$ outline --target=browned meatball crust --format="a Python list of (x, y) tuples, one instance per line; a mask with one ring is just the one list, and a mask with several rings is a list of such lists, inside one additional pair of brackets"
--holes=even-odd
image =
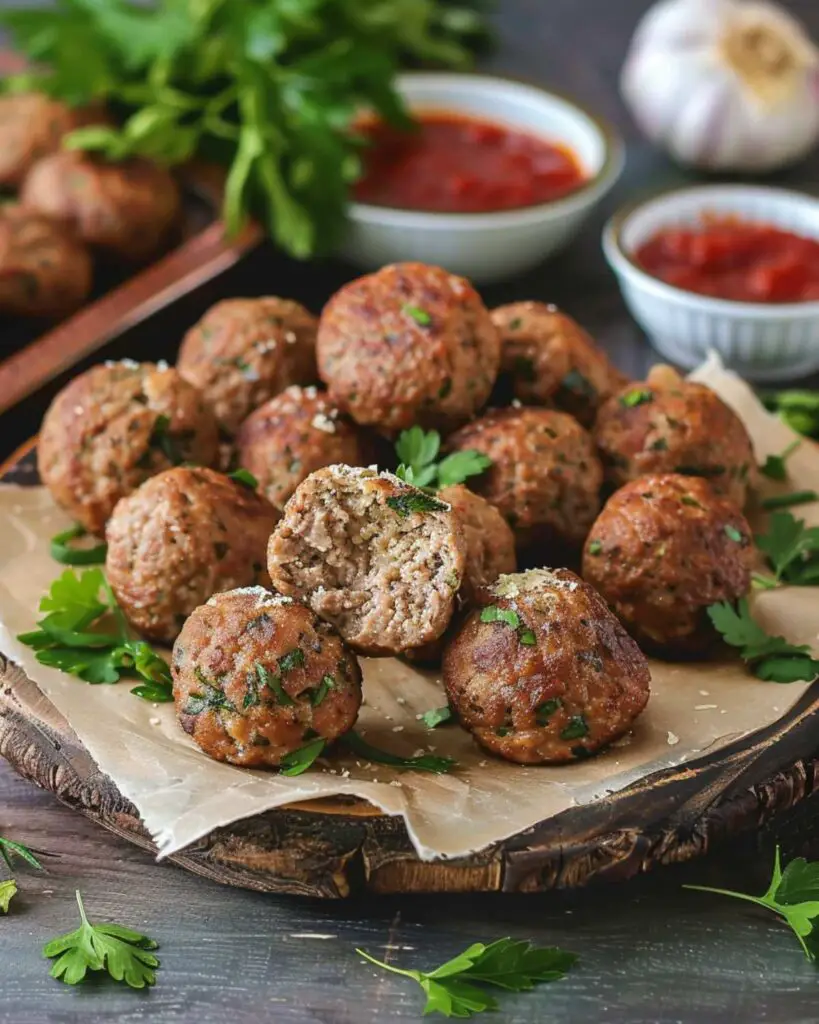
[(106, 570), (109, 582), (129, 622), (142, 634), (160, 641), (173, 641), (190, 612), (217, 593), (244, 586), (270, 582), (265, 567), (266, 545), (279, 516), (267, 500), (252, 489), (211, 469), (178, 467), (155, 476), (117, 504), (106, 530), (107, 547)]
[(80, 306), (91, 290), (93, 271), (91, 257), (83, 245), (63, 226), (39, 214), (14, 206), (0, 207), (0, 313), (24, 316), (57, 317), (70, 313)]
[(91, 533), (101, 534), (117, 502), (152, 476), (182, 461), (210, 465), (218, 458), (218, 431), (215, 421), (199, 393), (167, 365), (127, 362), (101, 364), (76, 377), (55, 397), (44, 418), (38, 442), (38, 467), (42, 482), (49, 488), (55, 501)]
[(251, 299), (228, 299), (215, 304), (183, 339), (177, 363), (180, 373), (204, 393), (224, 431), (233, 436), (247, 415), (292, 384), (308, 384), (316, 379), (315, 356), (316, 318), (297, 302), (274, 297)]
[(438, 267), (417, 263), (400, 263), (350, 282), (328, 301), (320, 319), (317, 347), (319, 373), (329, 390), (331, 399), (360, 423), (390, 434), (416, 424), (448, 431), (466, 421), (485, 405), (499, 371), (500, 338), (480, 297), (469, 282)]
[(708, 482), (699, 478), (670, 474), (639, 478), (614, 493), (592, 527), (584, 549), (583, 577), (597, 588), (632, 635), (658, 653), (681, 656), (706, 653), (716, 637), (705, 609), (718, 601), (733, 601), (748, 593), (756, 555), (750, 526), (735, 503), (715, 494)]
[(155, 255), (167, 242), (179, 219), (181, 208), (180, 192), (173, 176), (163, 167), (145, 160), (133, 159), (118, 163), (95, 158), (80, 152), (60, 151), (39, 161), (27, 175), (21, 191), (21, 200), (24, 205), (70, 225), (84, 242), (129, 261), (141, 263)]
[(514, 531), (519, 548), (536, 542), (554, 548), (580, 545), (600, 508), (599, 492), (602, 481), (602, 470), (590, 435), (569, 415), (554, 410), (529, 408), (494, 410), (455, 433), (448, 441), (449, 450), (477, 449), (492, 459), (492, 466), (469, 485), (499, 510)]
[(480, 607), (472, 612), (447, 648), (444, 656), (443, 677), (450, 705), (481, 746), (507, 760), (526, 764), (559, 763), (588, 756), (626, 732), (644, 708), (649, 698), (650, 675), (647, 660), (594, 589), (567, 570), (538, 569), (502, 577), (484, 591)]
[(312, 387), (291, 386), (256, 410), (243, 423), (236, 438), (237, 461), (255, 476), (261, 490), (278, 509), (282, 509), (299, 484), (314, 471), (333, 464), (366, 465), (371, 461), (371, 446), (358, 427), (342, 416), (325, 394)]
[(372, 655), (392, 655), (440, 638), (449, 623), (465, 571), (466, 543), (463, 529), (449, 505), (407, 485), (391, 474), (335, 465), (315, 472), (302, 483), (285, 507), (282, 519), (270, 539), (267, 564), (275, 588), (306, 603), (321, 617), (332, 623), (355, 651)]
[(174, 645), (172, 668), (175, 701), (180, 723), (204, 752), (214, 759), (248, 767), (277, 767), (285, 756), (314, 741), (331, 742), (350, 730), (356, 721), (362, 697), (360, 666), (331, 625), (319, 620), (307, 607), (258, 587), (218, 594), (191, 613)]
[(40, 93), (10, 94), (0, 98), (0, 188), (17, 188), (36, 161), (59, 150), (63, 137), (77, 128), (92, 124), (106, 123), (107, 118), (101, 110), (92, 108), (77, 109), (73, 110), (63, 103)]
[(574, 320), (552, 305), (528, 301), (504, 305), (492, 311), (492, 318), (501, 335), (501, 372), (511, 378), (515, 397), (527, 405), (552, 405), (573, 415), (587, 428), (592, 425), (599, 406), (626, 383), (627, 379), (611, 362), (586, 331)]
[(595, 437), (608, 479), (615, 487), (647, 474), (676, 473), (706, 478), (717, 493), (726, 495), (742, 508), (755, 476), (755, 461), (752, 444), (742, 421), (716, 394), (704, 385), (684, 380), (674, 373), (656, 367), (647, 381), (626, 387), (601, 407), (595, 426)]

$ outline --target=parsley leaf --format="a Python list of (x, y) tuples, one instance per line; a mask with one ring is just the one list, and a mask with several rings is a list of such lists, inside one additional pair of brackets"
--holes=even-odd
[(103, 542), (92, 547), (76, 547), (70, 542), (87, 536), (87, 531), (81, 525), (77, 524), (55, 535), (50, 542), (50, 549), (51, 557), (56, 561), (66, 565), (84, 565), (101, 564), (105, 562), (107, 551), (107, 544)]
[(239, 468), (229, 474), (230, 479), (252, 490), (258, 489), (258, 481), (255, 476), (246, 469)]
[(0, 881), (0, 909), (4, 913), (8, 913), (11, 900), (16, 894), (18, 890), (14, 879), (9, 879), (4, 881)]
[(429, 729), (433, 729), (441, 725), (453, 723), (454, 719), (453, 713), (450, 706), (446, 705), (438, 708), (431, 709), (421, 715), (421, 720)]
[(325, 675), (317, 687), (313, 688), (309, 693), (309, 699), (312, 706), (317, 707), (321, 705), (329, 693), (336, 685), (334, 677), (330, 675)]
[(471, 477), (481, 475), (491, 466), (491, 459), (483, 453), (472, 449), (452, 453), (439, 460), (441, 440), (438, 431), (425, 431), (416, 425), (400, 434), (395, 445), (396, 454), (400, 462), (396, 475), (406, 482), (420, 488), (428, 487), (437, 489), (461, 483)]
[(377, 960), (361, 949), (355, 951), (371, 963), (390, 972), (411, 978), (418, 983), (427, 997), (424, 1015), (437, 1011), (447, 1017), (468, 1018), (479, 1012), (497, 1009), (497, 1001), (481, 987), (488, 985), (514, 992), (527, 991), (539, 984), (561, 980), (578, 959), (574, 954), (552, 947), (537, 947), (527, 942), (504, 938), (487, 945), (478, 942), (470, 946), (462, 953), (429, 972), (405, 969)]
[(258, 679), (261, 686), (266, 686), (273, 691), (277, 699), (277, 703), (282, 706), (295, 706), (295, 702), (284, 689), (282, 683), (281, 676), (270, 672), (262, 663), (256, 661), (255, 666)]
[(781, 454), (767, 457), (765, 461), (760, 467), (760, 472), (771, 480), (782, 481), (786, 480), (788, 475), (786, 461), (801, 444), (800, 440), (794, 440), (791, 444), (786, 447)]
[(185, 714), (196, 715), (212, 710), (217, 711), (222, 710), (235, 713), (237, 709), (221, 689), (213, 683), (208, 681), (198, 667), (195, 672), (202, 691), (190, 693), (183, 710)]
[(23, 860), (31, 866), (39, 870), (43, 870), (42, 866), (30, 849), (24, 845), (0, 836), (0, 856), (11, 871), (12, 867), (12, 859), (16, 856)]
[(765, 893), (759, 896), (706, 886), (686, 885), (687, 889), (718, 894), (754, 903), (771, 911), (783, 918), (795, 933), (808, 960), (816, 961), (819, 950), (819, 933), (815, 933), (814, 926), (819, 919), (819, 862), (810, 862), (800, 857), (789, 862), (783, 873), (781, 869), (780, 850), (777, 846), (771, 882)]
[(789, 512), (776, 512), (771, 515), (767, 533), (757, 535), (755, 539), (758, 547), (766, 557), (775, 574), (775, 580), (797, 585), (806, 585), (819, 581), (819, 558), (815, 558), (819, 553), (819, 527), (807, 527), (803, 520), (798, 520)]
[(635, 407), (652, 402), (654, 398), (653, 392), (647, 389), (641, 388), (635, 388), (620, 397), (619, 401), (622, 406), (629, 408)]
[(484, 623), (502, 622), (513, 629), (518, 629), (520, 625), (520, 617), (514, 610), (508, 609), (503, 609), (497, 606), (490, 605), (482, 609), (480, 616), (480, 621)]
[(810, 503), (819, 500), (819, 494), (814, 490), (805, 489), (799, 491), (769, 496), (761, 501), (762, 508), (769, 510), (790, 507), (796, 505)]
[(712, 623), (728, 644), (737, 648), (743, 660), (748, 662), (754, 674), (765, 681), (787, 683), (800, 680), (813, 681), (819, 673), (819, 660), (813, 658), (809, 647), (802, 645), (793, 645), (782, 637), (769, 635), (752, 619), (747, 601), (744, 597), (734, 606), (727, 602), (713, 604), (707, 610)]
[(400, 494), (396, 496), (388, 497), (386, 503), (391, 508), (402, 518), (408, 518), (411, 514), (416, 513), (446, 511), (450, 507), (421, 491)]
[(176, 439), (170, 434), (170, 417), (164, 414), (159, 414), (156, 419), (149, 441), (149, 447), (158, 448), (173, 465), (180, 465), (185, 461), (185, 457), (177, 444)]
[(89, 971), (106, 971), (115, 981), (123, 981), (132, 988), (141, 988), (155, 983), (159, 961), (152, 951), (158, 948), (158, 944), (146, 936), (116, 924), (108, 923), (93, 925), (88, 921), (79, 890), (76, 895), (81, 921), (80, 927), (75, 931), (56, 938), (43, 947), (43, 956), (55, 960), (50, 972), (51, 976), (70, 985), (75, 985), (83, 981)]
[(424, 771), (436, 774), (444, 774), (450, 772), (457, 766), (457, 762), (452, 758), (429, 755), (424, 755), (416, 757), (403, 757), (389, 753), (371, 745), (355, 730), (351, 730), (342, 737), (342, 742), (353, 753), (370, 761), (402, 769)]
[(415, 322), (421, 326), (429, 326), (432, 321), (430, 314), (422, 308), (411, 304), (406, 304), (402, 307), (402, 311), (412, 318)]
[(286, 755), (280, 762), (280, 774), (290, 777), (298, 776), (304, 773), (322, 753), (326, 745), (326, 739), (319, 737)]
[(777, 413), (780, 419), (800, 435), (815, 437), (819, 435), (819, 391), (803, 390), (796, 389), (777, 392), (763, 392), (760, 396), (768, 409)]

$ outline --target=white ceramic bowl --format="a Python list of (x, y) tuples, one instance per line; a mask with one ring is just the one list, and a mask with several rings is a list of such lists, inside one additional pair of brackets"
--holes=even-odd
[(819, 200), (804, 194), (775, 188), (746, 185), (717, 185), (681, 188), (635, 204), (615, 215), (605, 228), (602, 242), (606, 256), (616, 274), (629, 311), (664, 357), (686, 368), (693, 368), (715, 350), (726, 365), (750, 380), (769, 381), (793, 379), (819, 370), (819, 302), (768, 304), (723, 300), (688, 292), (652, 277), (634, 262), (631, 253), (661, 228), (699, 223), (703, 213), (732, 216), (785, 229), (819, 240)]
[(525, 130), (568, 145), (577, 155), (590, 180), (583, 187), (563, 198), (536, 206), (498, 212), (451, 214), (396, 209), (354, 202), (349, 213), (349, 228), (341, 252), (348, 260), (369, 270), (394, 262), (412, 260), (437, 264), (482, 284), (503, 279), (532, 267), (573, 239), (589, 211), (614, 184), (624, 164), (623, 148), (618, 138), (576, 103), (533, 86), (493, 76), (450, 73), (410, 73), (399, 76), (397, 87), (411, 110), (453, 112), (471, 115)]

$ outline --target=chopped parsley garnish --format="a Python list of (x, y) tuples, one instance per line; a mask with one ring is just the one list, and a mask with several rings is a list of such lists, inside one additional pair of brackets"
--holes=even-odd
[(649, 450), (654, 451), (668, 451), (668, 443), (666, 439), (661, 437), (652, 442), (649, 446)]
[(800, 447), (801, 443), (799, 440), (795, 440), (778, 455), (769, 455), (760, 467), (760, 472), (770, 479), (777, 481), (783, 481), (787, 479), (788, 474), (786, 462), (789, 457)]
[(682, 504), (690, 507), (694, 507), (699, 509), (703, 509), (703, 507), (699, 501), (692, 496), (687, 494), (681, 496), (680, 500)]
[(526, 628), (521, 630), (520, 630), (518, 635), (520, 643), (526, 646), (536, 646), (536, 636), (533, 630)]
[(65, 565), (85, 565), (104, 564), (107, 553), (107, 544), (103, 542), (91, 547), (76, 547), (70, 542), (87, 537), (87, 532), (83, 526), (77, 524), (55, 535), (50, 542), (50, 549), (51, 557), (56, 561)]
[(809, 503), (819, 500), (819, 494), (814, 490), (806, 490), (771, 496), (762, 500), (761, 505), (764, 509), (769, 510), (791, 507), (797, 505)]
[(173, 465), (179, 465), (185, 461), (185, 457), (170, 432), (171, 418), (164, 414), (159, 414), (156, 419), (148, 442), (150, 447), (159, 449)]
[(430, 755), (424, 755), (416, 757), (402, 757), (382, 750), (371, 745), (355, 730), (351, 730), (343, 736), (341, 742), (353, 753), (370, 761), (401, 769), (424, 771), (436, 774), (442, 774), (450, 772), (458, 765), (453, 758)]
[(269, 672), (267, 668), (259, 662), (255, 662), (255, 666), (258, 679), (261, 686), (266, 686), (275, 694), (278, 704), (282, 706), (294, 706), (295, 702), (283, 688), (280, 675)]
[(539, 726), (543, 726), (547, 725), (553, 714), (562, 706), (562, 702), (560, 698), (553, 698), (547, 700), (537, 707), (535, 714), (535, 718), (536, 722)]
[(407, 518), (414, 513), (436, 512), (447, 511), (449, 507), (444, 503), (419, 490), (387, 498), (387, 505), (391, 508), (402, 518)]
[(697, 466), (693, 465), (679, 465), (674, 468), (674, 472), (682, 475), (707, 478), (715, 478), (724, 475), (726, 471), (725, 467), (721, 465), (716, 465), (712, 466), (704, 465)]
[(278, 665), (283, 675), (298, 668), (304, 667), (305, 663), (305, 656), (303, 652), (300, 648), (295, 648), (278, 659)]
[(229, 478), (237, 483), (242, 485), (252, 490), (258, 489), (258, 481), (253, 474), (243, 468), (239, 468), (229, 474)]
[(318, 686), (309, 691), (309, 699), (312, 706), (317, 707), (321, 705), (329, 693), (329, 691), (335, 687), (335, 680), (333, 676), (329, 675), (324, 675)]
[(452, 453), (439, 460), (441, 440), (438, 431), (425, 431), (418, 425), (400, 433), (394, 448), (400, 463), (395, 475), (415, 487), (437, 489), (461, 483), (470, 477), (480, 475), (491, 466), (491, 459), (481, 452), (471, 449)]
[(451, 724), (454, 720), (453, 712), (450, 707), (448, 705), (432, 709), (422, 714), (421, 719), (428, 728), (432, 729), (445, 724)]
[(564, 740), (570, 740), (582, 738), (589, 734), (589, 727), (583, 714), (571, 716), (567, 724), (560, 733), (560, 738)]
[(591, 384), (589, 380), (576, 369), (571, 369), (563, 378), (561, 382), (561, 387), (569, 391), (588, 399), (592, 401), (596, 400), (598, 395), (596, 388)]
[(635, 388), (620, 397), (619, 401), (621, 405), (628, 408), (632, 408), (652, 402), (654, 398), (653, 391), (641, 388)]
[(778, 417), (796, 432), (804, 436), (815, 437), (819, 436), (819, 391), (813, 390), (796, 389), (777, 392), (763, 392), (760, 396), (768, 409), (777, 413)]
[(781, 683), (788, 683), (802, 680), (812, 682), (819, 674), (819, 661), (813, 657), (808, 646), (792, 644), (782, 637), (768, 634), (751, 616), (747, 599), (741, 598), (735, 607), (728, 602), (713, 604), (706, 609), (713, 624), (728, 645), (738, 648), (741, 658), (748, 663), (754, 675), (763, 680)]
[(491, 605), (482, 609), (480, 616), (480, 622), (487, 623), (501, 622), (513, 629), (517, 630), (520, 625), (520, 617), (514, 610), (501, 608), (497, 606)]
[(508, 327), (511, 330), (517, 330), (521, 328), (523, 321), (521, 317), (515, 317), (509, 322)]
[(286, 755), (280, 762), (280, 774), (290, 777), (298, 776), (304, 773), (324, 751), (326, 744), (326, 739), (319, 737), (312, 740), (300, 748)]
[(201, 670), (197, 667), (194, 672), (203, 692), (190, 693), (183, 709), (185, 714), (196, 715), (209, 711), (218, 711), (222, 710), (235, 713), (236, 708), (221, 689), (212, 682), (207, 680)]
[(432, 321), (430, 314), (425, 310), (417, 305), (409, 304), (405, 304), (401, 310), (411, 317), (415, 322), (421, 326), (429, 326)]
[(602, 542), (599, 540), (592, 540), (588, 545), (588, 551), (590, 555), (595, 556), (599, 555), (602, 552), (603, 548)]
[(774, 583), (783, 581), (792, 585), (811, 585), (819, 583), (819, 527), (807, 527), (803, 520), (798, 520), (789, 512), (775, 512), (770, 516), (768, 533), (757, 535), (755, 539), (758, 547), (766, 557), (775, 574)]
[(742, 544), (746, 540), (743, 534), (731, 524), (727, 524), (724, 528), (724, 532), (729, 539), (736, 543)]
[(517, 378), (521, 379), (527, 382), (534, 382), (537, 378), (534, 362), (531, 358), (519, 355), (515, 357), (513, 367), (513, 375)]

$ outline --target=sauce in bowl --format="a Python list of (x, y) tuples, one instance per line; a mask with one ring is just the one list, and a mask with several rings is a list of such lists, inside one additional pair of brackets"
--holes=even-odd
[(633, 255), (639, 266), (658, 279), (687, 291), (722, 299), (756, 303), (788, 303), (819, 300), (819, 241), (768, 225), (734, 219), (709, 217), (699, 226), (682, 226), (662, 229), (640, 246)]
[(365, 174), (355, 187), (355, 199), (362, 203), (408, 210), (454, 213), (483, 213), (534, 206), (564, 197), (584, 185), (588, 178), (574, 153), (562, 144), (541, 138), (522, 130), (454, 113), (416, 113), (417, 129), (408, 132), (400, 131), (380, 121), (363, 122), (357, 129), (370, 146), (364, 153)]

